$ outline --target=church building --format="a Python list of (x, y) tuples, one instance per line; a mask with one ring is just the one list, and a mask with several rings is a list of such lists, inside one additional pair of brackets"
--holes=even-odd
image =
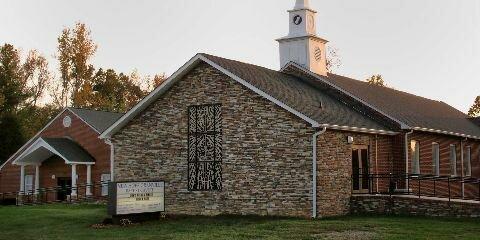
[[(201, 53), (196, 55), (186, 63), (165, 82), (101, 134), (101, 138), (112, 142), (114, 150), (113, 175), (115, 181), (165, 181), (165, 203), (168, 214), (249, 214), (318, 217), (343, 215), (350, 212), (350, 199), (356, 193), (389, 191), (410, 193), (417, 190), (435, 189), (436, 196), (447, 193), (464, 198), (479, 196), (479, 186), (462, 180), (480, 177), (480, 128), (463, 113), (443, 102), (432, 100), (389, 88), (370, 85), (365, 82), (327, 72), (326, 49), (328, 41), (316, 35), (316, 11), (311, 8), (308, 0), (297, 0), (293, 9), (289, 11), (290, 33), (279, 40), (281, 69), (275, 70)], [(420, 186), (414, 179), (422, 175), (436, 177), (448, 176), (449, 182), (436, 182)], [(394, 176), (402, 179), (371, 178), (371, 176)], [(450, 183), (450, 177), (461, 180)]]
[[(352, 201), (357, 195), (398, 194), (421, 196), (427, 194), (439, 199), (480, 200), (480, 123), (445, 103), (331, 73), (327, 69), (326, 48), (328, 41), (318, 36), (316, 22), (317, 12), (311, 8), (308, 0), (297, 0), (294, 8), (288, 12), (289, 34), (278, 39), (281, 66), (276, 70), (202, 53), (196, 54), (161, 85), (125, 114), (109, 113), (78, 109), (67, 109), (0, 168), (0, 191), (36, 192), (39, 188), (55, 186), (66, 180), (72, 187), (85, 182), (87, 187), (92, 183), (108, 179), (116, 182), (139, 181), (163, 181), (165, 185), (165, 202), (166, 214), (179, 215), (215, 215), (220, 214), (289, 216), (312, 218), (344, 215), (354, 212)], [(81, 191), (88, 195), (102, 194), (101, 190), (88, 188)], [(26, 175), (30, 176), (29, 184), (26, 188)], [(68, 194), (81, 194), (76, 191)]]

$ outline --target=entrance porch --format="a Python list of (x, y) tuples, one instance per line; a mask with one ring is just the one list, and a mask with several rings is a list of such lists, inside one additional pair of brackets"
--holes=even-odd
[[(39, 138), (31, 145), (18, 157), (14, 160), (13, 164), (20, 166), (20, 181), (19, 196), (20, 198), (26, 195), (31, 196), (38, 197), (42, 189), (56, 187), (57, 196), (55, 200), (67, 200), (67, 198), (75, 198), (79, 193), (78, 181), (79, 177), (78, 173), (79, 169), (85, 169), (86, 173), (85, 196), (92, 196), (92, 166), (95, 165), (95, 159), (85, 150), (79, 145), (73, 141), (67, 138)], [(48, 163), (57, 159), (59, 162), (56, 167), (50, 166), (43, 168), (41, 164)], [(30, 166), (35, 168), (34, 175), (26, 175), (26, 167)], [(55, 185), (49, 184), (43, 187), (41, 183), (46, 181), (51, 175)], [(65, 174), (65, 164), (69, 169)], [(43, 169), (49, 176), (42, 174)]]

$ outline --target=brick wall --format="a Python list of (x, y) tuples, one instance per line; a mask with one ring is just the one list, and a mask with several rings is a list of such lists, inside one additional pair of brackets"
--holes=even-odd
[[(54, 138), (69, 137), (80, 145), (96, 159), (96, 164), (92, 166), (92, 182), (100, 182), (101, 175), (110, 172), (110, 147), (98, 138), (98, 133), (68, 110), (52, 122), (50, 126), (40, 133), (40, 137)], [(52, 175), (59, 177), (71, 177), (71, 166), (65, 164), (64, 160), (60, 160), (56, 157), (52, 157), (44, 162), (40, 168), (40, 188), (51, 188), (57, 186), (57, 179), (52, 179)], [(20, 166), (12, 165), (10, 161), (0, 171), (0, 193), (13, 192), (19, 191), (20, 177)], [(77, 173), (79, 176), (78, 184), (86, 184), (86, 166), (77, 166)], [(63, 118), (68, 115), (72, 118), (72, 124), (70, 128), (63, 127)], [(25, 167), (26, 175), (35, 175), (35, 167), (30, 166)], [(98, 195), (102, 192), (97, 188), (94, 193)]]
[[(464, 141), (464, 138), (455, 137), (437, 134), (421, 132), (415, 132), (409, 136), (408, 144), (410, 149), (412, 139), (413, 140), (417, 141), (420, 146), (420, 174), (425, 175), (433, 175), (434, 173), (432, 153), (432, 143), (439, 143), (440, 155), (440, 176), (451, 176), (450, 145), (456, 145), (456, 160), (457, 176), (462, 176), (462, 167), (463, 165), (461, 159), (461, 150), (462, 140), (464, 149), (471, 146), (471, 155), (472, 177), (476, 178), (480, 178), (480, 142), (471, 140)], [(463, 183), (465, 198), (475, 198), (479, 197), (479, 188), (478, 184)], [(435, 183), (435, 193), (437, 196), (448, 197), (448, 183), (445, 181)], [(451, 195), (456, 198), (462, 198), (462, 184), (458, 181), (452, 181), (450, 185), (451, 187)], [(420, 186), (420, 192), (434, 195), (434, 185), (433, 181), (424, 181)], [(410, 181), (410, 187), (416, 194), (419, 190), (417, 181)], [(409, 149), (409, 173), (412, 173), (412, 155)]]

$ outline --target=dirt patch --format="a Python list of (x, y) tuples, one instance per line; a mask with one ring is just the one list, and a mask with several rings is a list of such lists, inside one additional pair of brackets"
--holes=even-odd
[(317, 234), (313, 235), (314, 239), (331, 240), (368, 240), (373, 239), (377, 236), (374, 232), (360, 231), (344, 231), (340, 232), (331, 232), (319, 234)]

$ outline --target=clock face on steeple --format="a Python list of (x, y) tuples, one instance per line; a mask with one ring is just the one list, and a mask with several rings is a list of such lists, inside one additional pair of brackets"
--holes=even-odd
[(295, 15), (293, 18), (293, 22), (295, 25), (299, 25), (303, 22), (303, 18), (299, 15)]

